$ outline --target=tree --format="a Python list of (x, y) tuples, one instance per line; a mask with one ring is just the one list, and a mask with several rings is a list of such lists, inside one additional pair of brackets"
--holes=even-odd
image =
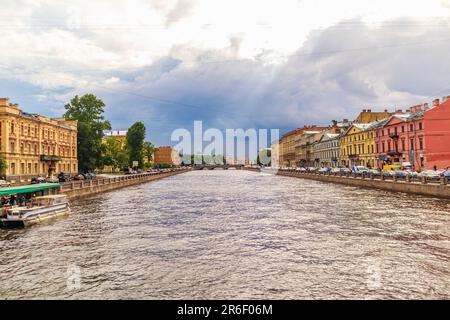
[(7, 163), (6, 162), (3, 156), (1, 154), (0, 156), (0, 176), (2, 177), (6, 176)]
[(138, 121), (130, 127), (127, 133), (126, 143), (128, 152), (129, 162), (132, 166), (133, 161), (138, 161), (138, 168), (142, 168), (144, 164), (144, 141), (146, 133), (146, 129), (144, 124), (142, 122)]
[(102, 143), (103, 131), (112, 129), (109, 122), (104, 120), (103, 114), (105, 105), (103, 101), (92, 94), (86, 94), (80, 98), (77, 94), (70, 102), (71, 103), (65, 105), (66, 112), (63, 117), (68, 120), (74, 120), (78, 121), (78, 135), (77, 140), (79, 169), (82, 171), (92, 171), (103, 166), (103, 162), (102, 154), (105, 146)]
[[(269, 149), (264, 149), (260, 151), (257, 156), (257, 164), (259, 165), (270, 166), (271, 164), (271, 150)], [(262, 162), (261, 160), (262, 158)]]
[(150, 141), (145, 141), (143, 144), (143, 149), (144, 157), (146, 157), (148, 162), (149, 162), (152, 160), (155, 147)]
[(128, 167), (128, 156), (126, 150), (123, 149), (121, 143), (112, 138), (106, 140), (103, 156), (102, 155), (104, 165), (112, 166), (113, 171), (116, 171), (117, 168), (122, 169)]

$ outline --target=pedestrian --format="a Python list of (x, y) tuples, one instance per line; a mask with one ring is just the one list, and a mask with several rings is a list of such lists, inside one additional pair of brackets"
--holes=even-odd
[(434, 171), (437, 171), (437, 166), (436, 165), (433, 167)]

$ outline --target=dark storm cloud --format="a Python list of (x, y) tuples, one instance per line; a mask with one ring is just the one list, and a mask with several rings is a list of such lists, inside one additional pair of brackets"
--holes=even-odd
[[(209, 59), (191, 67), (184, 67), (180, 64), (163, 71), (146, 70), (132, 80), (130, 85), (143, 95), (182, 103), (163, 103), (142, 97), (130, 99), (143, 108), (139, 113), (150, 122), (156, 114), (161, 120), (157, 125), (166, 128), (166, 132), (179, 127), (191, 128), (193, 120), (203, 120), (207, 126), (222, 128), (247, 128), (260, 127), (288, 129), (310, 123), (327, 124), (333, 119), (354, 118), (362, 108), (379, 109), (405, 107), (433, 97), (450, 93), (450, 61), (446, 56), (450, 48), (450, 43), (444, 39), (450, 34), (448, 28), (430, 28), (402, 20), (397, 22), (401, 27), (391, 24), (374, 29), (355, 23), (349, 28), (348, 23), (312, 33), (302, 48), (280, 65), (268, 65), (248, 60), (237, 61), (224, 59), (220, 52), (208, 52)], [(117, 109), (113, 113), (122, 114), (121, 110)]]

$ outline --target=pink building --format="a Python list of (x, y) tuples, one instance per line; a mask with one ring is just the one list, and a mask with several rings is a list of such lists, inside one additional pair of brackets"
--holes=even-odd
[(376, 130), (375, 139), (377, 154), (377, 159), (378, 167), (382, 168), (384, 164), (401, 163), (406, 164), (410, 163), (415, 169), (419, 171), (436, 168), (440, 169), (450, 167), (450, 96), (441, 104), (439, 99), (434, 100), (431, 108), (426, 104), (411, 107), (406, 113), (399, 111), (388, 119), (385, 124)]

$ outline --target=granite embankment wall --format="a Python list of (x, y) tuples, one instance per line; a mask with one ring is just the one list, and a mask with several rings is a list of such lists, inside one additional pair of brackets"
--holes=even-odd
[[(381, 189), (386, 191), (410, 193), (436, 197), (450, 199), (450, 187), (444, 179), (440, 179), (439, 181), (428, 181), (425, 179), (419, 179), (415, 181), (408, 179), (383, 178), (379, 176), (367, 175), (349, 175), (309, 173), (279, 170), (276, 174), (282, 176), (292, 177), (319, 181), (360, 187)], [(260, 169), (254, 168), (246, 168), (246, 170), (260, 172)]]
[(147, 173), (123, 176), (111, 178), (99, 178), (94, 180), (84, 181), (76, 181), (67, 183), (61, 187), (61, 193), (67, 194), (70, 200), (80, 199), (84, 197), (115, 190), (121, 188), (151, 181), (158, 180), (175, 175), (187, 172), (188, 170), (175, 170), (177, 171), (164, 172), (151, 174)]

